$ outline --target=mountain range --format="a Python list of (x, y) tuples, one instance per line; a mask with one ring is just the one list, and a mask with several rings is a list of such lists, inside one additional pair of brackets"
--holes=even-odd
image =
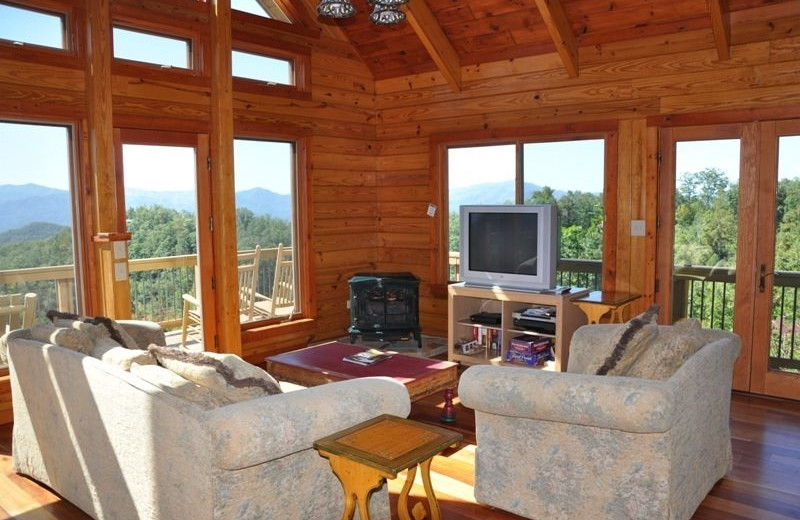
[[(51, 234), (57, 232), (58, 228), (50, 226), (26, 227), (37, 222), (60, 226), (71, 226), (70, 200), (68, 191), (32, 184), (12, 185), (0, 185), (0, 207), (5, 208), (0, 219), (0, 243), (15, 242), (16, 235)], [(514, 181), (500, 181), (450, 189), (450, 207), (455, 208), (463, 204), (506, 204), (514, 199)], [(267, 215), (281, 219), (289, 219), (291, 215), (291, 200), (289, 195), (278, 194), (266, 189), (255, 188), (235, 193), (237, 206), (248, 209), (258, 216)], [(153, 191), (129, 188), (126, 192), (126, 203), (128, 207), (159, 205), (169, 208), (194, 213), (195, 203), (195, 191)], [(526, 199), (541, 186), (525, 182), (524, 191)], [(566, 192), (554, 191), (555, 197), (559, 198)]]
[[(20, 229), (34, 223), (46, 223), (67, 226), (71, 226), (71, 214), (69, 191), (56, 189), (34, 184), (0, 185), (0, 207), (6, 208), (0, 219), (0, 232)], [(289, 219), (291, 214), (291, 200), (289, 195), (278, 194), (265, 189), (255, 188), (249, 190), (237, 192), (236, 197), (237, 206), (251, 210), (257, 216), (268, 215), (281, 219)], [(195, 191), (154, 191), (131, 189), (126, 191), (126, 203), (128, 207), (159, 205), (169, 208), (194, 213), (195, 203)]]
[[(449, 189), (449, 204), (451, 213), (457, 212), (459, 206), (466, 204), (504, 204), (513, 202), (515, 195), (515, 185), (513, 180), (508, 181), (490, 182)], [(533, 193), (542, 189), (542, 187), (538, 185), (530, 183), (523, 183), (524, 200), (527, 200)], [(561, 198), (566, 192), (559, 190), (554, 190), (554, 195), (556, 199)]]

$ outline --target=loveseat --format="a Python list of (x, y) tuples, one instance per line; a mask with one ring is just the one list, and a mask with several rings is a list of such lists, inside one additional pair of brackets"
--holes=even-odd
[[(627, 325), (588, 325), (576, 330), (571, 343), (568, 371), (561, 373), (509, 366), (474, 366), (464, 371), (457, 390), (462, 404), (475, 410), (477, 445), (475, 463), (475, 497), (479, 502), (529, 518), (543, 520), (688, 520), (715, 483), (730, 470), (732, 463), (729, 420), (732, 368), (741, 348), (738, 336), (727, 332), (702, 329), (695, 322), (663, 327), (652, 323), (636, 331), (628, 330), (629, 336), (646, 331), (650, 335), (641, 341), (650, 353), (650, 366), (626, 368), (637, 375), (596, 375), (599, 368), (607, 362)], [(655, 373), (675, 362), (668, 373)], [(688, 343), (689, 351), (679, 352)]]
[[(343, 510), (343, 490), (328, 464), (312, 447), (312, 441), (384, 413), (407, 417), (410, 407), (408, 392), (402, 384), (387, 378), (366, 378), (223, 403), (195, 402), (165, 390), (157, 380), (140, 377), (168, 369), (139, 360), (127, 369), (109, 359), (105, 361), (76, 350), (32, 339), (29, 329), (22, 329), (7, 335), (14, 420), (12, 449), (15, 470), (45, 484), (96, 519), (121, 520), (158, 519), (168, 520), (255, 519), (337, 519)], [(372, 496), (369, 509), (377, 520), (391, 518), (386, 485)], [(135, 339), (138, 328), (125, 325)]]

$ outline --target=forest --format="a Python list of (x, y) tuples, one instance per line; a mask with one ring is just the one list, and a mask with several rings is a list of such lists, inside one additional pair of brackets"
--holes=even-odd
[[(127, 225), (133, 237), (129, 244), (129, 256), (130, 260), (197, 254), (195, 215), (189, 212), (156, 205), (128, 208)], [(11, 232), (0, 234), (0, 271), (37, 267), (71, 265), (73, 261), (72, 232), (70, 227), (36, 223)], [(182, 293), (194, 294), (194, 268), (174, 268), (130, 273), (133, 314), (137, 318), (164, 321), (181, 317)], [(252, 249), (257, 245), (267, 248), (276, 247), (279, 242), (289, 247), (293, 242), (290, 221), (265, 215), (256, 215), (248, 209), (238, 208), (237, 213), (237, 241), (239, 250)], [(49, 309), (57, 307), (55, 285), (51, 280), (6, 286), (0, 285), (0, 293), (33, 292), (37, 294), (37, 313), (42, 316)], [(262, 262), (260, 279), (264, 280), (260, 292), (266, 291), (274, 271), (274, 260)], [(4, 236), (10, 234), (16, 238), (4, 240)], [(24, 236), (34, 237), (25, 241)]]

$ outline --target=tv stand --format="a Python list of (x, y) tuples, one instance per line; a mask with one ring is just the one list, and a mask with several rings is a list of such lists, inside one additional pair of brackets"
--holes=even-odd
[[(468, 365), (479, 364), (505, 364), (510, 340), (518, 336), (541, 337), (550, 338), (553, 342), (554, 359), (543, 368), (559, 371), (566, 370), (572, 333), (580, 326), (586, 324), (586, 315), (571, 301), (590, 292), (584, 288), (569, 288), (568, 292), (557, 294), (550, 290), (545, 293), (495, 287), (478, 286), (459, 283), (450, 285), (448, 289), (448, 359)], [(553, 333), (535, 331), (526, 327), (515, 325), (513, 314), (535, 306), (551, 306), (555, 312)], [(470, 320), (470, 316), (484, 311), (501, 313), (500, 324), (482, 324)], [(470, 344), (469, 348), (463, 350), (460, 345), (470, 343), (476, 335), (487, 339), (488, 344)], [(512, 366), (529, 366), (514, 362)]]

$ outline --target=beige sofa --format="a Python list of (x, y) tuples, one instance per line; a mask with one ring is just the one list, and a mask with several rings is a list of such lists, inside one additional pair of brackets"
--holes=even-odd
[[(593, 374), (608, 353), (609, 338), (619, 334), (619, 325), (591, 325), (580, 328), (572, 338), (568, 373), (502, 366), (477, 366), (467, 369), (460, 379), (459, 396), (462, 404), (475, 409), (477, 445), (475, 473), (475, 498), (480, 502), (529, 518), (543, 520), (688, 520), (711, 488), (732, 466), (729, 421), (732, 368), (740, 350), (739, 337), (726, 332), (705, 330), (695, 337), (699, 348), (671, 376), (661, 379)], [(658, 334), (647, 349), (665, 349), (656, 359), (665, 357), (681, 335), (671, 327), (653, 325)]]
[[(384, 413), (406, 417), (411, 407), (405, 386), (389, 378), (366, 378), (270, 395), (206, 409), (168, 392), (114, 364), (65, 348), (30, 339), (26, 328), (7, 336), (14, 415), (13, 454), (15, 470), (47, 485), (94, 518), (111, 520), (244, 519), (338, 519), (343, 509), (343, 492), (327, 461), (312, 448), (312, 441)], [(387, 486), (373, 495), (370, 509), (374, 519), (390, 519)]]

